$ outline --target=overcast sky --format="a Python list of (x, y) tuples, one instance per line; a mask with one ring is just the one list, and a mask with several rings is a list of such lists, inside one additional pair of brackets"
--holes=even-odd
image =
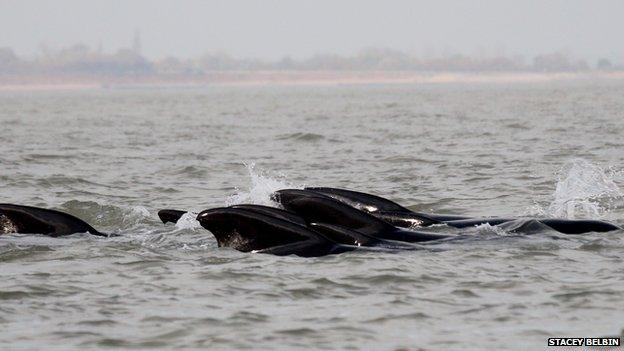
[(383, 0), (377, 1), (355, 0), (230, 0), (224, 1), (174, 0), (0, 0), (0, 47), (11, 47), (21, 56), (33, 56), (42, 44), (55, 48), (82, 42), (94, 47), (100, 43), (105, 51), (111, 52), (121, 47), (129, 47), (136, 28), (140, 32), (144, 55), (154, 59), (171, 55), (179, 57), (196, 57), (207, 52), (223, 51), (238, 57), (273, 59), (288, 55), (299, 58), (319, 53), (353, 54), (365, 47), (388, 47), (419, 55), (426, 54), (460, 53), (472, 55), (521, 54), (530, 60), (535, 54), (564, 50), (576, 57), (594, 60), (605, 57), (617, 62), (624, 62), (624, 0), (497, 0), (479, 1), (463, 0), (451, 1)]

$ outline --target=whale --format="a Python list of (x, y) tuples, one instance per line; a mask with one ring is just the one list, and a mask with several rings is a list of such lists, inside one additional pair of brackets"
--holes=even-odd
[(277, 255), (295, 255), (305, 257), (314, 257), (365, 249), (388, 250), (415, 250), (421, 248), (407, 243), (381, 239), (358, 232), (342, 226), (323, 223), (307, 223), (300, 217), (288, 211), (272, 207), (248, 204), (227, 207), (210, 209), (198, 213), (197, 219), (204, 228), (209, 230), (216, 238), (219, 247), (229, 247), (244, 252), (265, 253)]
[(247, 208), (222, 207), (205, 210), (198, 214), (197, 219), (202, 227), (210, 231), (216, 239), (219, 247), (228, 247), (243, 252), (266, 253), (280, 256), (285, 255), (295, 255), (305, 257), (315, 257), (341, 253), (355, 250), (359, 246), (341, 244), (316, 231), (282, 217), (274, 216)]
[(380, 239), (414, 243), (448, 238), (450, 235), (407, 230), (395, 226), (366, 212), (329, 197), (305, 190), (295, 189), (283, 189), (274, 192), (273, 196), (285, 209), (295, 213), (303, 218), (308, 223), (322, 223), (344, 227), (369, 236)]
[(239, 204), (231, 206), (231, 208), (244, 209), (256, 212), (286, 220), (302, 226), (306, 226), (308, 225), (304, 219), (296, 214), (279, 208), (262, 205), (252, 204)]
[(477, 226), (485, 224), (494, 225), (499, 225), (516, 220), (527, 219), (532, 219), (560, 233), (574, 235), (583, 234), (593, 232), (606, 232), (618, 230), (622, 230), (622, 228), (614, 224), (605, 221), (582, 219), (568, 219), (546, 218), (498, 218), (493, 217), (489, 218), (476, 218), (464, 220), (448, 221), (443, 224), (457, 228), (464, 228)]
[(111, 235), (100, 232), (84, 221), (72, 215), (60, 211), (28, 206), (12, 204), (0, 204), (0, 234), (17, 233), (40, 234), (46, 235), (52, 237), (57, 237), (69, 235), (77, 233), (87, 233), (98, 236), (109, 236)]
[[(205, 211), (217, 211), (221, 213), (228, 212), (233, 219), (236, 213), (236, 221), (232, 220), (227, 228), (222, 226), (211, 231), (213, 234), (218, 233), (215, 237), (220, 246), (229, 247), (245, 252), (254, 251), (254, 252), (288, 254), (288, 250), (293, 246), (283, 246), (290, 243), (290, 236), (298, 234), (295, 232), (303, 229), (290, 227), (290, 234), (282, 234), (274, 236), (275, 227), (270, 227), (281, 221), (285, 221), (297, 226), (310, 230), (315, 233), (307, 235), (319, 235), (337, 244), (360, 247), (409, 250), (418, 249), (414, 245), (378, 238), (361, 233), (339, 225), (333, 225), (325, 223), (307, 223), (303, 218), (292, 212), (269, 206), (253, 204), (240, 204), (222, 208), (213, 209)], [(303, 256), (317, 256), (324, 251), (319, 249), (316, 245), (300, 245), (294, 246), (298, 249), (291, 253)], [(186, 211), (166, 209), (158, 212), (163, 223), (176, 222)], [(256, 225), (261, 221), (265, 221), (266, 228), (272, 228), (259, 234), (263, 236), (273, 236), (273, 242), (263, 241), (259, 236), (258, 232), (247, 230), (251, 226)], [(225, 231), (238, 238), (235, 240), (221, 240), (224, 236), (218, 234)], [(261, 243), (252, 250), (245, 244), (251, 241)], [(249, 211), (263, 216), (250, 216)], [(202, 218), (204, 223), (208, 223), (211, 219)], [(303, 249), (310, 253), (304, 254), (300, 253)], [(235, 211), (240, 209), (246, 212)], [(200, 220), (199, 214), (196, 220)], [(218, 225), (212, 223), (206, 225)]]
[(521, 219), (534, 219), (556, 231), (565, 234), (582, 234), (592, 232), (605, 232), (623, 229), (615, 224), (599, 220), (581, 219), (535, 218), (525, 218), (511, 217), (507, 218), (491, 217), (483, 217), (479, 218), (442, 214), (425, 214), (412, 211), (392, 201), (375, 195), (344, 189), (324, 187), (309, 187), (298, 193), (291, 193), (291, 197), (296, 195), (307, 196), (305, 191), (317, 193), (331, 198), (366, 212), (395, 226), (404, 228), (425, 227), (437, 224), (442, 224), (457, 228), (466, 228), (486, 224), (493, 225), (499, 225), (504, 223)]
[(308, 222), (297, 214), (286, 210), (268, 206), (252, 204), (231, 205), (231, 208), (241, 208), (265, 214), (269, 216), (277, 217), (308, 228), (316, 232), (337, 243), (347, 245), (353, 245), (361, 247), (371, 247), (391, 249), (416, 249), (414, 245), (392, 240), (387, 240), (362, 233), (341, 225), (315, 222)]
[[(247, 209), (253, 211), (266, 214), (266, 215), (278, 217), (302, 225), (306, 225), (305, 221), (300, 217), (292, 213), (273, 207), (263, 205), (249, 204), (237, 204), (229, 207), (234, 208)], [(184, 214), (188, 213), (188, 211), (171, 209), (163, 209), (158, 211), (158, 216), (163, 224), (172, 223), (176, 224)]]
[(448, 214), (427, 214), (413, 211), (390, 200), (382, 197), (362, 192), (344, 189), (325, 187), (306, 187), (304, 190), (322, 194), (361, 210), (372, 214), (399, 227), (428, 226), (434, 224), (439, 224), (445, 221), (461, 220), (470, 219), (470, 217)]

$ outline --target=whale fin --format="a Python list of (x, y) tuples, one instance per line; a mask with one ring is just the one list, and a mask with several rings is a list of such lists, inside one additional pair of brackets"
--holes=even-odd
[(342, 252), (352, 249), (347, 247), (341, 248), (335, 243), (308, 228), (284, 219), (268, 215), (247, 209), (231, 207), (227, 208), (216, 208), (203, 211), (197, 215), (197, 219), (203, 227), (209, 230), (215, 237), (220, 247), (230, 247), (243, 252), (261, 252), (277, 254), (293, 254), (301, 256), (320, 256), (332, 253)]
[(11, 204), (0, 204), (0, 233), (12, 231), (19, 233), (38, 234), (43, 234), (54, 237), (69, 235), (77, 233), (88, 233), (99, 236), (110, 236), (98, 231), (82, 220), (69, 214), (59, 211), (35, 207)]
[(175, 224), (187, 211), (168, 209), (158, 210), (158, 216), (163, 223), (164, 224), (170, 222)]

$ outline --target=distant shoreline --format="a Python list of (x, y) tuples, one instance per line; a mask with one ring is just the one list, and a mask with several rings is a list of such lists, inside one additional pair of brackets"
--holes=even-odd
[(66, 90), (87, 90), (137, 88), (187, 88), (217, 86), (270, 86), (291, 85), (314, 86), (384, 84), (433, 84), (478, 83), (508, 84), (513, 83), (536, 83), (570, 81), (589, 81), (600, 80), (605, 81), (624, 80), (624, 71), (558, 72), (431, 72), (409, 71), (218, 71), (197, 75), (142, 75), (108, 76), (84, 75), (0, 75), (0, 91)]

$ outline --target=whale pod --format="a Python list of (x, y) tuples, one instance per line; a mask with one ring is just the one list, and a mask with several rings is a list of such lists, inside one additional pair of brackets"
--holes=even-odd
[[(244, 252), (270, 253), (276, 255), (295, 255), (309, 257), (340, 253), (361, 248), (372, 248), (412, 250), (423, 246), (415, 244), (450, 238), (462, 238), (462, 233), (445, 234), (414, 230), (418, 226), (443, 225), (460, 229), (485, 224), (497, 226), (507, 232), (526, 234), (541, 233), (552, 230), (567, 234), (579, 234), (589, 232), (600, 232), (621, 229), (611, 223), (594, 220), (572, 220), (541, 218), (474, 218), (450, 215), (432, 215), (413, 212), (389, 200), (373, 195), (341, 189), (329, 188), (309, 188), (305, 189), (284, 189), (274, 192), (270, 198), (282, 205), (284, 209), (254, 204), (244, 204), (204, 210), (197, 217), (198, 222), (213, 234), (220, 247), (229, 247)], [(185, 211), (163, 210), (158, 213), (162, 220), (177, 221)]]

